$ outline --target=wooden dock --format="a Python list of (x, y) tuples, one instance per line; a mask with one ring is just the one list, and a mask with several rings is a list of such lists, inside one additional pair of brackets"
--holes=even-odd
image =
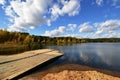
[(13, 79), (13, 78), (26, 72), (27, 71), (28, 71), (40, 65), (41, 65), (46, 62), (52, 59), (63, 55), (63, 53), (62, 55), (59, 51), (48, 49), (42, 49), (40, 50), (28, 51), (20, 54), (5, 56), (0, 55), (0, 80)]

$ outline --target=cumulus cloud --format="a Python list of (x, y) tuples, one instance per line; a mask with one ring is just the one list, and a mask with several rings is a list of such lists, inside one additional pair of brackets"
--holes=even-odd
[(0, 4), (3, 5), (7, 2), (4, 0), (0, 0)]
[(82, 32), (86, 33), (86, 32), (90, 34), (84, 34), (84, 38), (119, 38), (120, 36), (119, 29), (120, 31), (120, 20), (114, 19), (116, 20), (107, 20), (103, 22), (96, 23), (92, 23), (90, 26), (89, 22), (86, 22), (80, 25), (79, 28), (80, 26), (79, 32), (84, 33)]
[(100, 34), (105, 32), (119, 30), (120, 28), (120, 20), (107, 20), (107, 21), (99, 23), (96, 23), (96, 26), (98, 26), (97, 34)]
[(68, 30), (72, 31), (72, 32), (77, 28), (77, 24), (68, 24)]
[(108, 21), (97, 23), (95, 23), (95, 28), (96, 26), (97, 30), (94, 35), (95, 39), (96, 37), (99, 38), (119, 38), (120, 36), (119, 29), (120, 31), (120, 20), (106, 20)]
[(12, 25), (14, 26), (10, 26), (9, 30), (12, 31), (25, 32), (27, 32), (29, 30), (25, 27), (19, 27)]
[(53, 5), (52, 9), (51, 7), (52, 19), (52, 20), (56, 20), (59, 16), (62, 16), (66, 14), (70, 16), (74, 16), (78, 14), (79, 14), (80, 6), (80, 0), (67, 0), (69, 1), (65, 0), (60, 0), (60, 3), (59, 1), (60, 4), (57, 4)]
[(96, 4), (99, 6), (101, 6), (103, 2), (103, 0), (96, 0)]
[[(70, 16), (73, 16), (79, 13), (80, 3), (79, 5), (79, 0), (71, 0), (65, 3), (64, 4), (63, 8), (61, 9), (61, 13), (62, 15), (67, 14)], [(66, 0), (64, 0), (64, 1), (65, 1)]]
[[(120, 36), (119, 29), (120, 31), (120, 20), (107, 20), (107, 21), (95, 23), (91, 23), (91, 24), (88, 22), (84, 22), (86, 23), (80, 24), (78, 27), (78, 24), (69, 24), (66, 26), (61, 26), (57, 29), (55, 29), (51, 31), (46, 31), (44, 35), (47, 36), (53, 36), (51, 37), (58, 36), (62, 36), (60, 35), (65, 36), (77, 37), (82, 38), (117, 38), (115, 37), (119, 38)], [(79, 30), (76, 29), (80, 28), (79, 29)]]
[(115, 31), (110, 31), (105, 35), (109, 38), (119, 38), (120, 37), (120, 33), (114, 32)]
[(63, 26), (61, 26), (57, 29), (55, 29), (51, 31), (46, 31), (44, 35), (45, 36), (54, 36), (52, 37), (58, 36), (65, 33), (66, 32), (66, 28)]
[(93, 27), (88, 23), (90, 22), (86, 22), (82, 24), (78, 27), (80, 27), (79, 32), (93, 32), (94, 31)]
[(22, 29), (21, 28), (29, 30), (27, 29), (33, 29), (38, 26), (45, 25), (43, 24), (50, 26), (52, 21), (54, 21), (60, 16), (68, 15), (69, 16), (74, 16), (78, 14), (80, 10), (79, 11), (80, 7), (80, 1), (78, 0), (67, 0), (69, 1), (63, 0), (54, 1), (52, 0), (28, 0), (24, 1), (20, 0), (9, 0), (7, 1), (7, 5), (5, 5), (5, 0), (0, 0), (0, 4), (4, 4), (5, 8), (4, 8), (6, 16), (10, 17), (9, 18), (9, 20), (12, 24), (13, 25), (9, 26), (8, 30), (13, 31), (13, 30), (18, 31), (18, 29)]
[(47, 13), (47, 9), (49, 5), (51, 2), (52, 1), (47, 0), (49, 1), (39, 0), (26, 0), (26, 2), (24, 2), (20, 0), (13, 0), (9, 2), (11, 4), (7, 6), (6, 5), (5, 11), (6, 15), (10, 17), (9, 20), (13, 23), (11, 26), (10, 25), (8, 30), (13, 31), (21, 31), (19, 30), (24, 29), (28, 30), (28, 28), (32, 29), (37, 26), (39, 25), (46, 24), (48, 23), (48, 19), (43, 15)]

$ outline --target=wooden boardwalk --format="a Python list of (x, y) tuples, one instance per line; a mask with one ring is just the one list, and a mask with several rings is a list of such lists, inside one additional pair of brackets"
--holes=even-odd
[(13, 78), (25, 72), (34, 68), (34, 67), (38, 67), (37, 66), (42, 64), (52, 59), (63, 55), (63, 53), (62, 55), (59, 51), (48, 49), (43, 49), (39, 50), (29, 51), (23, 53), (9, 56), (0, 56), (0, 80), (12, 79)]

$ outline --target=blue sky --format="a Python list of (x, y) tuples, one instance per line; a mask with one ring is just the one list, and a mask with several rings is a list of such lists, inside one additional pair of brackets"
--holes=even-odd
[(54, 37), (64, 36), (68, 36), (82, 38), (109, 38), (113, 37), (118, 38), (120, 37), (120, 0), (0, 0), (0, 29), (6, 29), (9, 31), (14, 31), (27, 32), (31, 34), (38, 35)]

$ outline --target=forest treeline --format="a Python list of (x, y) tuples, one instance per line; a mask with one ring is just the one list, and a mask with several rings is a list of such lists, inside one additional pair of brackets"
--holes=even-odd
[(96, 42), (120, 42), (120, 38), (103, 38), (93, 39), (83, 38), (85, 39), (81, 38), (83, 39), (72, 37), (50, 37), (42, 36), (30, 35), (29, 33), (17, 32), (10, 32), (6, 30), (0, 30), (0, 53), (1, 55), (6, 54), (4, 55), (9, 54), (14, 54), (30, 50), (39, 49), (45, 47), (43, 46), (52, 45), (61, 45), (72, 44), (81, 43)]
[(32, 43), (43, 44), (47, 44), (45, 45), (50, 44), (58, 44), (67, 43), (65, 44), (70, 43), (80, 43), (95, 42), (120, 42), (120, 38), (99, 38), (95, 39), (83, 38), (85, 39), (81, 38), (83, 39), (72, 37), (53, 37), (39, 36), (31, 35), (28, 33), (14, 32), (9, 32), (6, 30), (0, 30), (0, 43), (8, 43), (12, 42), (18, 44), (28, 44)]

